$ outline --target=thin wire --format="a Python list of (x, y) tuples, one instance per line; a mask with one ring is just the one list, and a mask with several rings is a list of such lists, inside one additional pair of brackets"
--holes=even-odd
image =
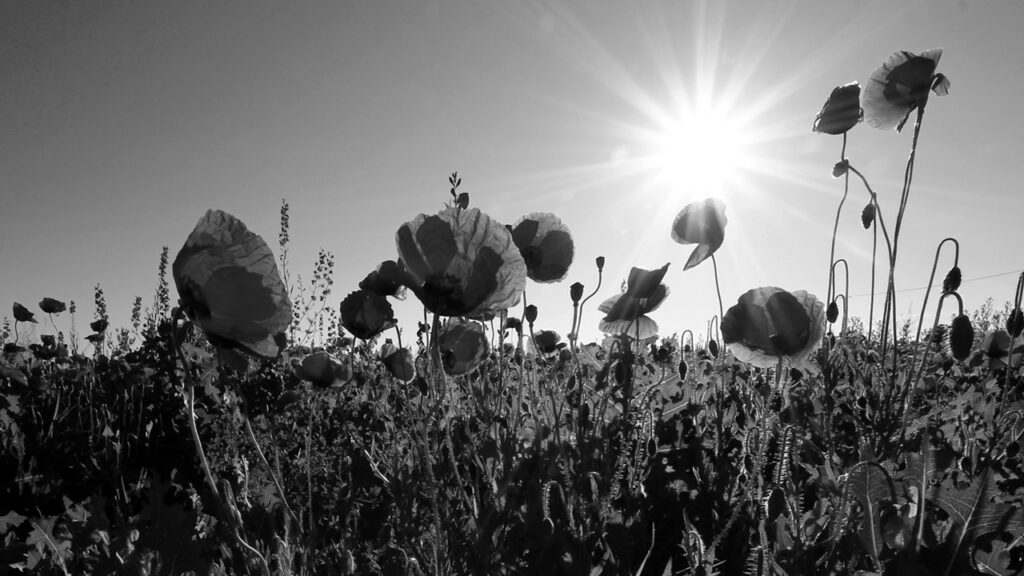
[[(1023, 270), (1020, 269), (999, 273), (962, 280), (962, 284), (999, 277), (1017, 274), (1021, 273)], [(919, 291), (927, 289), (926, 285), (919, 287), (896, 290), (897, 293), (902, 293), (914, 291)], [(870, 291), (869, 293), (863, 293), (848, 296), (852, 298), (866, 297), (871, 295)], [(884, 292), (875, 292), (876, 295), (884, 294)]]

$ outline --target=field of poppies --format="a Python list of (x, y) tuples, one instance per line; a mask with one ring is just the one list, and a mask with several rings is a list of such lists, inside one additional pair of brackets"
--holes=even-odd
[[(457, 173), (449, 178), (450, 196), (439, 213), (414, 216), (396, 231), (397, 258), (384, 261), (338, 303), (332, 302), (333, 256), (322, 251), (309, 284), (292, 283), (288, 269), (289, 205), (283, 203), (277, 257), (265, 240), (225, 211), (209, 210), (173, 258), (164, 250), (152, 306), (136, 301), (131, 327), (110, 328), (102, 289), (93, 294), (97, 312), (83, 339), (76, 333), (75, 304), (44, 297), (35, 310), (16, 302), (0, 333), (0, 574), (299, 574), (420, 575), (460, 574), (801, 575), (805, 574), (1010, 575), (1024, 571), (1024, 468), (1019, 447), (1024, 433), (1022, 276), (1007, 306), (964, 312), (957, 255), (939, 288), (932, 323), (898, 321), (893, 279), (916, 147), (929, 95), (948, 92), (937, 50), (895, 53), (864, 83), (836, 87), (818, 115), (814, 131), (843, 137), (841, 155), (832, 172), (845, 191), (835, 216), (837, 225), (853, 179), (870, 197), (859, 218), (884, 238), (880, 268), (889, 271), (885, 300), (864, 324), (846, 316), (846, 292), (834, 281), (823, 299), (807, 291), (755, 286), (713, 313), (707, 334), (664, 334), (650, 316), (669, 295), (665, 271), (633, 268), (621, 291), (600, 301), (604, 260), (596, 259), (596, 286), (568, 285), (574, 329), (564, 336), (545, 328), (536, 308), (521, 301), (528, 282), (561, 282), (574, 264), (574, 238), (557, 215), (534, 212), (505, 227), (471, 204)], [(899, 131), (912, 118), (914, 134), (899, 210), (888, 226), (867, 177), (845, 156), (847, 132), (861, 123)], [(671, 239), (694, 248), (683, 266), (716, 265), (728, 222), (722, 200), (708, 199), (685, 206), (672, 225)], [(398, 331), (393, 298), (416, 298), (425, 311), (414, 338)], [(598, 311), (604, 341), (584, 344), (576, 337), (581, 318)], [(18, 330), (28, 322), (48, 333), (29, 343)], [(959, 251), (953, 237), (939, 245), (931, 285), (942, 249)]]

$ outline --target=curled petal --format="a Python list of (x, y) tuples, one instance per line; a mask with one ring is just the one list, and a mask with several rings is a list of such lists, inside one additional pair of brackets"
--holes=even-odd
[(572, 263), (574, 256), (574, 243), (568, 227), (555, 215), (550, 213), (531, 213), (520, 219), (511, 229), (512, 237), (526, 264), (528, 277), (536, 282), (547, 283), (559, 281), (565, 277)]
[(724, 203), (716, 198), (710, 198), (703, 201), (692, 203), (683, 208), (674, 220), (671, 235), (676, 242), (682, 244), (697, 244), (684, 267), (684, 271), (695, 267), (712, 255), (720, 248), (724, 240), (724, 230), (727, 223)]
[(402, 225), (396, 235), (397, 248), (401, 259), (414, 281), (413, 290), (429, 311), (446, 316), (462, 316), (507, 309), (517, 304), (525, 287), (526, 265), (508, 230), (475, 208), (464, 210), (457, 207), (450, 207), (435, 215), (420, 214), (413, 220)]
[(277, 268), (273, 254), (263, 239), (250, 231), (234, 216), (219, 210), (209, 210), (199, 221), (174, 260), (172, 273), (180, 298), (182, 309), (214, 340), (228, 346), (238, 346), (255, 355), (268, 358), (276, 357), (284, 344), (284, 332), (292, 321), (291, 304)]

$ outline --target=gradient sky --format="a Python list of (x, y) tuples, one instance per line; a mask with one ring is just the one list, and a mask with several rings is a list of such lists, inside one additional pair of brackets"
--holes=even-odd
[[(595, 256), (606, 256), (605, 282), (583, 322), (584, 337), (596, 337), (597, 303), (617, 292), (632, 265), (653, 269), (671, 261), (666, 280), (673, 292), (653, 317), (666, 335), (689, 328), (701, 335), (717, 307), (711, 263), (683, 272), (691, 248), (670, 239), (671, 220), (687, 203), (717, 194), (727, 203), (726, 241), (717, 255), (726, 309), (748, 288), (770, 284), (826, 296), (830, 235), (843, 184), (829, 175), (840, 154), (841, 137), (811, 133), (812, 122), (833, 86), (867, 78), (894, 50), (945, 49), (938, 69), (953, 82), (949, 97), (931, 99), (925, 118), (897, 267), (898, 313), (917, 315), (937, 243), (949, 235), (960, 239), (964, 305), (973, 310), (991, 296), (998, 305), (1010, 300), (1024, 262), (1018, 138), (1024, 126), (1022, 58), (1024, 4), (1016, 0), (720, 2), (347, 1), (343, 2), (66, 2), (13, 0), (0, 3), (0, 313), (17, 300), (32, 308), (44, 295), (78, 302), (82, 321), (92, 319), (92, 286), (102, 284), (114, 326), (126, 326), (134, 297), (152, 303), (161, 246), (170, 246), (172, 258), (206, 208), (221, 208), (238, 216), (276, 250), (280, 200), (291, 203), (291, 271), (309, 277), (319, 247), (336, 254), (335, 306), (381, 260), (396, 258), (394, 232), (419, 213), (436, 213), (448, 199), (447, 174), (458, 169), (473, 204), (505, 224), (533, 211), (554, 211), (572, 228), (577, 260), (564, 284), (527, 287), (528, 300), (540, 307), (539, 325), (566, 334), (571, 313), (567, 286), (576, 281), (595, 287)], [(846, 155), (871, 179), (891, 227), (913, 130), (882, 132), (863, 124), (851, 131)], [(871, 238), (858, 221), (868, 193), (852, 185), (839, 230), (836, 254), (850, 263), (851, 314), (867, 317)], [(696, 110), (714, 133), (729, 135), (727, 159), (666, 166), (667, 153), (704, 154), (703, 146), (661, 147), (673, 124), (690, 122)], [(405, 323), (421, 316), (413, 300), (395, 308)], [(945, 254), (937, 282), (952, 263)], [(711, 162), (724, 162), (709, 177)]]

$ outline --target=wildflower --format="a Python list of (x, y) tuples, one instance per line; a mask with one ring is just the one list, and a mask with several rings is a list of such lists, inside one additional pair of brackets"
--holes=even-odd
[(66, 310), (66, 306), (64, 302), (48, 297), (44, 297), (39, 304), (40, 309), (45, 313), (50, 314), (56, 314)]
[(466, 316), (507, 309), (517, 304), (525, 287), (526, 265), (508, 230), (475, 208), (465, 210), (452, 206), (432, 216), (422, 214), (401, 226), (395, 237), (401, 261), (411, 276), (413, 291), (429, 311), (446, 316)]
[(412, 360), (411, 352), (406, 348), (398, 348), (393, 345), (387, 346), (382, 347), (381, 360), (388, 372), (401, 381), (408, 382), (412, 381), (416, 376), (416, 370)]
[(533, 339), (537, 352), (545, 356), (553, 354), (565, 346), (561, 341), (561, 336), (556, 332), (549, 330), (542, 330), (534, 335)]
[(254, 355), (266, 358), (276, 358), (285, 343), (284, 333), (292, 319), (291, 303), (278, 271), (273, 254), (263, 239), (247, 229), (243, 223), (233, 216), (220, 210), (210, 210), (200, 219), (172, 264), (172, 273), (179, 295), (182, 310), (203, 329), (211, 343), (221, 350), (240, 348)]
[(443, 369), (450, 375), (459, 375), (466, 374), (480, 365), (487, 356), (489, 347), (487, 339), (482, 327), (478, 322), (461, 318), (449, 318), (441, 328), (438, 337)]
[(936, 74), (935, 70), (942, 53), (941, 47), (922, 52), (919, 56), (907, 51), (898, 51), (892, 54), (884, 64), (873, 72), (864, 89), (863, 104), (865, 120), (875, 128), (884, 129), (895, 128), (900, 131), (915, 108), (923, 108), (927, 102), (930, 90), (941, 96), (948, 94), (949, 82), (942, 74)]
[(359, 284), (358, 288), (384, 296), (391, 296), (400, 299), (404, 299), (406, 287), (414, 285), (415, 281), (402, 264), (392, 260), (388, 260), (381, 263), (374, 271), (369, 273)]
[(301, 360), (293, 359), (292, 364), (293, 370), (298, 377), (320, 387), (327, 387), (340, 380), (347, 380), (350, 375), (346, 366), (338, 358), (323, 350), (319, 350), (306, 355)]
[(109, 321), (105, 318), (101, 318), (94, 321), (90, 322), (90, 328), (93, 332), (100, 333), (105, 332), (109, 325)]
[(13, 315), (16, 322), (26, 322), (37, 323), (33, 313), (20, 303), (16, 302), (13, 305)]
[(676, 217), (672, 227), (672, 238), (679, 244), (698, 244), (690, 256), (684, 268), (684, 271), (694, 267), (713, 255), (721, 246), (724, 240), (724, 229), (727, 222), (724, 203), (716, 198), (710, 198), (703, 201), (691, 203), (685, 207)]
[(826, 306), (814, 296), (804, 291), (789, 292), (776, 287), (761, 287), (747, 291), (738, 299), (738, 303), (729, 309), (722, 320), (721, 327), (724, 341), (738, 359), (758, 367), (771, 367), (776, 365), (780, 359), (785, 358), (792, 364), (806, 364), (806, 360), (820, 344), (825, 330), (824, 314)]
[(391, 305), (384, 296), (365, 290), (358, 290), (349, 294), (342, 302), (340, 306), (341, 324), (355, 337), (366, 340), (373, 338), (385, 330), (395, 326), (397, 322)]
[(863, 119), (863, 111), (860, 106), (860, 95), (861, 89), (859, 83), (853, 82), (833, 89), (828, 99), (817, 116), (813, 126), (813, 131), (833, 135), (843, 134), (852, 128)]
[(603, 301), (598, 310), (606, 314), (599, 324), (599, 329), (606, 334), (623, 334), (636, 338), (638, 334), (641, 341), (657, 336), (658, 324), (646, 315), (659, 307), (669, 293), (668, 287), (661, 282), (668, 269), (669, 263), (663, 267), (653, 271), (632, 267), (624, 292)]
[(550, 213), (531, 213), (520, 219), (510, 230), (513, 241), (518, 248), (526, 264), (528, 277), (536, 282), (545, 283), (560, 281), (565, 277), (574, 258), (574, 243), (568, 227), (555, 215)]

